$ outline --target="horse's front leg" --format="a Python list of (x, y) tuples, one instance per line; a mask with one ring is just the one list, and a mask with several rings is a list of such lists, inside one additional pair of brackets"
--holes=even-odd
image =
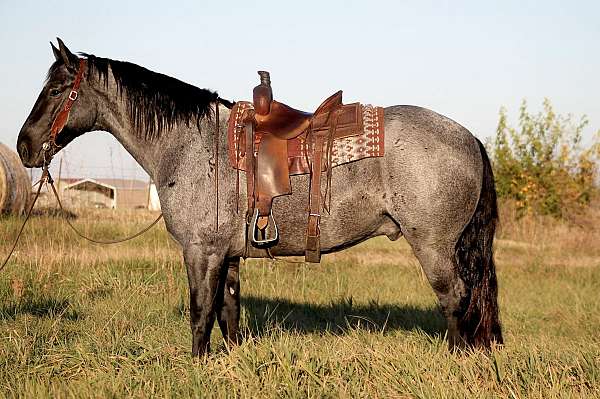
[(224, 338), (227, 344), (238, 344), (240, 339), (239, 334), (240, 302), (239, 257), (225, 259), (222, 270), (221, 278), (217, 295), (217, 301), (216, 314), (218, 322)]
[(187, 269), (190, 294), (190, 320), (192, 336), (192, 356), (201, 356), (209, 352), (210, 348), (210, 337), (215, 318), (215, 312), (218, 299), (217, 298), (219, 285), (221, 278), (224, 256), (209, 248), (198, 245), (190, 245), (184, 249), (184, 257)]

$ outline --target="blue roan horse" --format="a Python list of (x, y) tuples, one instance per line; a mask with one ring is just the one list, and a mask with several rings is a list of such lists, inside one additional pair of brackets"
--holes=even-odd
[[(216, 94), (133, 64), (84, 54), (82, 63), (59, 39), (59, 48), (52, 46), (56, 60), (50, 68), (46, 83), (19, 134), (17, 147), (23, 163), (26, 167), (39, 167), (62, 147), (83, 133), (100, 130), (112, 133), (156, 182), (167, 229), (182, 247), (189, 280), (191, 325), (194, 356), (208, 352), (210, 334), (216, 317), (226, 341), (238, 342), (240, 305), (239, 260), (245, 249), (246, 218), (243, 212), (236, 212), (236, 171), (224, 162), (216, 171), (213, 149), (217, 144), (220, 154), (227, 154), (226, 123), (230, 111)], [(502, 343), (497, 301), (497, 284), (492, 250), (497, 218), (496, 192), (490, 163), (483, 145), (461, 125), (432, 111), (414, 106), (393, 106), (385, 108), (385, 156), (338, 166), (333, 173), (331, 190), (334, 194), (330, 212), (321, 218), (321, 249), (325, 253), (341, 250), (375, 236), (385, 235), (394, 241), (403, 235), (411, 246), (437, 295), (447, 321), (449, 346), (489, 348), (493, 342)], [(308, 176), (292, 176), (294, 193), (276, 200), (272, 209), (282, 232), (280, 242), (271, 252), (276, 256), (300, 255), (304, 254)], [(76, 101), (53, 146), (49, 130), (66, 104), (78, 75), (82, 76)], [(215, 229), (215, 172), (220, 180), (219, 225)], [(215, 107), (220, 107), (222, 133), (215, 135)], [(245, 197), (243, 192), (239, 202), (244, 205)]]

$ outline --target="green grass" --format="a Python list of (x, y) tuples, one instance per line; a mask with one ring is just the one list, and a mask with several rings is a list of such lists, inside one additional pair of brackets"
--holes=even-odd
[[(288, 264), (263, 260), (247, 261), (241, 266), (244, 344), (230, 350), (225, 347), (217, 327), (212, 335), (212, 354), (206, 360), (191, 359), (186, 274), (178, 248), (161, 227), (134, 242), (113, 247), (99, 247), (75, 239), (61, 221), (42, 217), (33, 218), (17, 255), (0, 277), (0, 395), (5, 396), (46, 397), (182, 397), (457, 397), (600, 397), (600, 260), (595, 249), (573, 251), (567, 246), (556, 254), (544, 248), (517, 245), (504, 234), (497, 247), (501, 313), (506, 345), (489, 353), (452, 354), (447, 351), (444, 321), (437, 310), (435, 297), (405, 241), (392, 243), (384, 239), (373, 240), (342, 253), (326, 257), (321, 265)], [(74, 221), (99, 237), (123, 235), (144, 224), (143, 220), (125, 218), (128, 224), (107, 220), (97, 225), (94, 215)], [(7, 240), (0, 248), (3, 257), (17, 229), (18, 219), (0, 219), (0, 236)], [(586, 255), (586, 265), (572, 265), (579, 255)]]

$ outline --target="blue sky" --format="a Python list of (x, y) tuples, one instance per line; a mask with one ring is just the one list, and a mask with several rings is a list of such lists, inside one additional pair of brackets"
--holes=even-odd
[[(72, 51), (83, 51), (106, 57), (130, 61), (199, 86), (217, 90), (223, 97), (236, 100), (249, 98), (257, 79), (256, 70), (265, 69), (271, 72), (275, 96), (295, 107), (309, 110), (334, 91), (343, 88), (346, 102), (359, 101), (381, 105), (414, 104), (430, 108), (459, 122), (481, 138), (494, 135), (500, 106), (506, 106), (513, 117), (522, 99), (527, 99), (532, 109), (538, 110), (544, 97), (548, 97), (559, 113), (587, 114), (590, 120), (587, 135), (600, 128), (600, 51), (600, 1), (511, 1), (495, 2), (473, 1), (325, 1), (207, 2), (102, 1), (95, 2), (49, 1), (41, 2), (0, 0), (0, 42), (3, 53), (0, 69), (0, 141), (14, 148), (18, 132), (39, 93), (46, 72), (53, 59), (48, 42), (59, 35)], [(135, 163), (108, 134), (94, 132), (83, 136), (68, 147), (65, 156), (66, 174), (117, 177), (137, 175)]]

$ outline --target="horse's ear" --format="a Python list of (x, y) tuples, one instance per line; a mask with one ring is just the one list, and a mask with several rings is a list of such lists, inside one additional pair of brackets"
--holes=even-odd
[(59, 49), (56, 48), (52, 42), (50, 42), (53, 53), (55, 57), (55, 60), (58, 61), (62, 59), (61, 53), (60, 53)]
[(77, 65), (78, 57), (75, 55), (69, 50), (61, 39), (57, 37), (57, 39), (59, 46), (59, 52), (62, 60), (67, 68), (72, 69), (76, 69)]

